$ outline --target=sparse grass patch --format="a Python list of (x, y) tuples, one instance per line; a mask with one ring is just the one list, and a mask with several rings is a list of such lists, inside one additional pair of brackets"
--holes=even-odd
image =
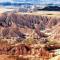
[(31, 37), (29, 38), (24, 40), (23, 43), (26, 44), (37, 44), (39, 42), (37, 40)]

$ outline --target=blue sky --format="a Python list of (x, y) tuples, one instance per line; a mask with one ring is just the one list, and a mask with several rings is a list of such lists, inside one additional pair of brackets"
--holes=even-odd
[(60, 0), (0, 0), (0, 2), (26, 2), (35, 3), (39, 3), (42, 4), (40, 3), (45, 4), (51, 3), (56, 4), (60, 4)]

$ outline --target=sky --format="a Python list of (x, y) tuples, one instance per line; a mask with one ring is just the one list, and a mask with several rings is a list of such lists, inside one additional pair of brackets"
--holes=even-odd
[(50, 4), (48, 3), (56, 4), (60, 4), (60, 0), (0, 0), (0, 2), (22, 2), (26, 3), (27, 2), (32, 3), (43, 4)]

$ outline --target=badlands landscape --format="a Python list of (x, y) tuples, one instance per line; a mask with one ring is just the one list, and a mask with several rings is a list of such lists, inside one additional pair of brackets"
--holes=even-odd
[(25, 13), (21, 12), (13, 13), (0, 13), (0, 60), (60, 60), (60, 12), (56, 12), (56, 11), (52, 13), (53, 12), (47, 11), (41, 11), (37, 12), (31, 12)]

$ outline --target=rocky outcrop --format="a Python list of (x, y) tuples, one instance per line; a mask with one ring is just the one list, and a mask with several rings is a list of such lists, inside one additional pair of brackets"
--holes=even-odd
[(51, 53), (43, 48), (39, 47), (38, 46), (38, 45), (34, 47), (33, 45), (27, 45), (23, 44), (20, 44), (16, 45), (12, 45), (14, 46), (8, 45), (4, 45), (6, 46), (2, 45), (2, 49), (0, 46), (0, 56), (1, 54), (12, 55), (18, 55), (16, 56), (23, 55), (23, 56), (30, 55), (37, 55), (38, 57), (42, 57), (41, 56), (45, 58), (45, 57), (48, 58), (55, 56), (54, 55), (51, 51)]
[[(60, 23), (60, 18), (58, 17), (59, 18), (55, 17), (47, 16), (42, 16), (38, 15), (40, 16), (36, 15), (31, 15), (27, 14), (23, 15), (24, 14), (19, 15), (21, 14), (7, 13), (9, 14), (0, 14), (0, 28), (1, 28), (0, 32), (0, 36), (7, 37), (8, 38), (12, 37), (16, 37), (18, 41), (18, 38), (20, 41), (23, 37), (24, 40), (26, 37), (26, 35), (30, 35), (33, 31), (34, 29), (36, 34), (37, 32), (37, 36), (38, 34), (40, 38), (42, 37), (46, 37), (44, 38), (49, 37), (44, 33), (46, 32), (42, 32), (39, 30), (43, 30), (42, 31), (47, 29), (51, 29), (52, 31), (52, 27), (55, 26)], [(39, 26), (35, 27), (36, 23), (38, 25)], [(30, 34), (30, 32), (31, 32), (31, 33)], [(52, 33), (52, 35), (53, 35), (53, 34)], [(57, 36), (56, 35), (56, 37), (57, 37)]]
[(22, 27), (26, 26), (30, 28), (34, 28), (34, 24), (39, 24), (41, 30), (42, 29), (43, 29), (48, 26), (49, 27), (51, 27), (55, 25), (60, 22), (60, 18), (54, 17), (42, 16), (29, 15), (22, 15), (18, 14), (8, 13), (9, 14), (4, 15), (6, 14), (1, 14), (0, 19), (1, 17), (0, 21), (3, 23), (4, 20), (4, 23), (8, 25), (8, 26), (12, 24), (13, 21), (17, 26)]
[[(25, 56), (28, 55), (32, 55), (40, 57), (43, 57), (49, 59), (49, 58), (54, 56), (54, 52), (50, 52), (49, 48), (50, 49), (55, 49), (60, 48), (60, 44), (59, 46), (60, 40), (59, 42), (60, 38), (60, 17), (56, 18), (58, 17), (44, 16), (32, 15), (24, 14), (26, 15), (21, 14), (23, 15), (17, 14), (9, 13), (7, 14), (1, 14), (0, 19), (0, 38), (2, 35), (4, 39), (4, 43), (0, 40), (0, 45), (1, 43), (0, 48), (0, 54), (13, 55), (17, 55), (17, 56), (21, 55)], [(10, 39), (12, 38), (10, 37), (15, 38), (15, 40), (19, 40), (18, 42), (20, 43), (20, 40), (23, 40), (25, 41), (25, 38), (26, 40), (27, 41), (31, 43), (31, 45), (27, 45), (29, 44), (26, 45), (24, 42), (24, 44), (20, 44), (16, 43), (19, 45), (15, 45), (15, 43), (12, 44), (14, 45), (8, 45), (10, 44), (11, 41), (12, 40), (13, 43), (13, 41), (14, 39), (12, 39)], [(39, 39), (40, 40), (46, 45), (46, 42), (52, 41), (50, 40), (56, 41), (52, 44), (54, 45), (48, 45), (48, 43), (47, 44), (48, 46), (44, 48), (40, 46), (41, 47), (36, 47), (32, 45), (36, 44), (35, 45), (39, 43), (40, 43)], [(9, 44), (6, 44), (7, 45), (3, 44), (8, 41), (9, 43)], [(46, 33), (52, 33), (50, 34), (49, 35), (45, 33), (48, 32)], [(47, 31), (48, 30), (46, 29), (51, 29), (49, 30)], [(26, 37), (27, 37), (28, 37), (27, 40)], [(43, 32), (45, 31), (46, 31), (46, 32)], [(2, 40), (3, 42), (3, 39)], [(34, 39), (36, 40), (33, 40)], [(14, 41), (15, 42), (17, 41)]]
[(54, 41), (57, 43), (60, 43), (60, 23), (58, 24), (57, 25), (52, 27), (51, 31), (51, 35), (47, 38)]

